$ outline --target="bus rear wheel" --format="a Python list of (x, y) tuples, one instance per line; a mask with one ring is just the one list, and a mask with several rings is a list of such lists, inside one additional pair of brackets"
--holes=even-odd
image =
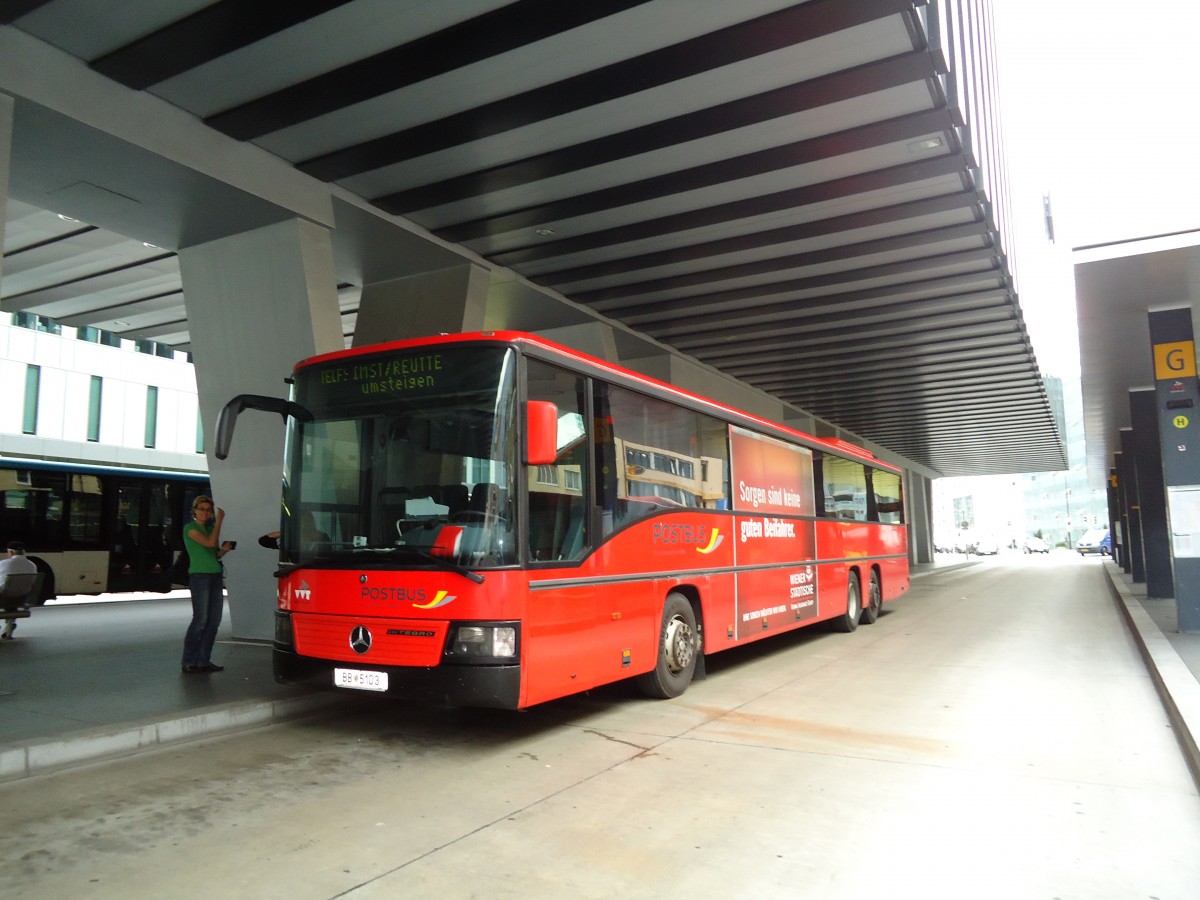
[(855, 631), (862, 615), (862, 597), (859, 577), (856, 572), (850, 572), (848, 577), (847, 598), (847, 609), (845, 614), (833, 620), (834, 629), (846, 633)]
[(688, 688), (696, 668), (699, 640), (695, 614), (689, 601), (680, 593), (669, 593), (664, 603), (658, 648), (658, 657), (654, 669), (636, 677), (637, 685), (645, 695), (658, 699), (668, 699), (680, 696)]
[(862, 613), (862, 622), (866, 624), (872, 624), (876, 622), (881, 611), (882, 603), (881, 586), (878, 572), (872, 571), (869, 583), (867, 601)]

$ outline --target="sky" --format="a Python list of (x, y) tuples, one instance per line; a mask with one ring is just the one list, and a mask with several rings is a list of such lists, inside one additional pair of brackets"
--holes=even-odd
[[(1200, 4), (1193, 0), (1143, 0), (1133, 3), (1110, 0), (993, 0), (1001, 108), (1009, 171), (1016, 245), (1013, 249), (1020, 302), (1042, 373), (1067, 378), (1079, 376), (1071, 253), (1071, 247), (1200, 228)], [(1050, 194), (1055, 234), (1053, 246), (1045, 237), (1042, 194)]]

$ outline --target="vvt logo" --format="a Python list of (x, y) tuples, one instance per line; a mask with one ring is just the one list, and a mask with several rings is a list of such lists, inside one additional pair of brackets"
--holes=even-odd
[(310, 587), (307, 582), (302, 581), (298, 587), (294, 591), (296, 598), (300, 600), (308, 601), (312, 599), (312, 593)]

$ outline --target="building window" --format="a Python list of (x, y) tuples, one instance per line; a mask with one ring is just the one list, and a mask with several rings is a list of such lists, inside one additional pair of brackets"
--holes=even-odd
[(13, 322), (19, 327), (61, 336), (61, 325), (51, 318), (24, 311), (19, 311), (14, 314)]
[(87, 432), (87, 440), (91, 442), (98, 442), (100, 438), (100, 428), (102, 393), (102, 380), (101, 376), (92, 375), (90, 385), (88, 421)]
[(156, 447), (158, 392), (157, 386), (148, 386), (146, 397), (145, 432), (144, 445), (147, 449)]
[(37, 430), (39, 397), (40, 389), (40, 367), (36, 365), (28, 365), (26, 372), (23, 423), (23, 434), (36, 434)]

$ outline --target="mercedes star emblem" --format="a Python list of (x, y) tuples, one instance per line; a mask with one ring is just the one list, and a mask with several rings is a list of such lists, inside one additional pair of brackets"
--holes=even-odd
[(350, 638), (350, 646), (358, 654), (365, 654), (370, 648), (372, 641), (371, 635), (368, 629), (364, 626), (359, 625), (352, 630)]

